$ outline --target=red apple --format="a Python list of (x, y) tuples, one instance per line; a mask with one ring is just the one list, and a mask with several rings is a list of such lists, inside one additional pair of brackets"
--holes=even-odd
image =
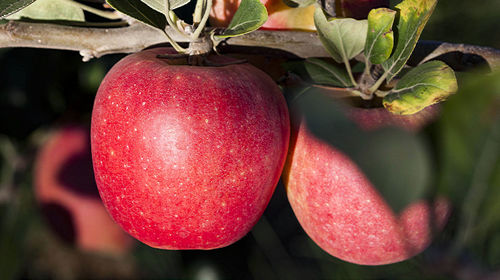
[[(261, 29), (282, 30), (301, 30), (312, 31), (316, 30), (315, 27), (313, 18), (315, 6), (313, 5), (307, 7), (297, 8), (292, 8), (288, 6), (281, 0), (261, 0), (268, 12), (268, 19)], [(226, 27), (228, 26), (240, 4), (241, 0), (214, 0), (209, 20), (211, 26), (218, 27)]]
[[(170, 64), (156, 56), (173, 50), (158, 48), (129, 55), (114, 66), (103, 80), (96, 96), (92, 118), (91, 139), (95, 176), (101, 197), (111, 215), (126, 231), (139, 240), (153, 247), (165, 249), (212, 249), (230, 245), (244, 236), (260, 218), (272, 195), (284, 165), (289, 141), (289, 117), (285, 100), (276, 84), (265, 74), (249, 64), (234, 64), (218, 67), (205, 67)], [(215, 62), (227, 59), (223, 57), (212, 57)]]
[(101, 202), (93, 176), (90, 148), (89, 128), (74, 125), (61, 128), (52, 132), (48, 140), (42, 147), (36, 159), (35, 166), (34, 181), (37, 200), (40, 204), (47, 220), (58, 235), (67, 241), (74, 242), (76, 246), (84, 250), (120, 254), (126, 252), (130, 247), (132, 239), (115, 224), (106, 211)]
[[(333, 256), (353, 263), (367, 265), (377, 265), (388, 264), (405, 260), (424, 250), (431, 243), (433, 231), (443, 227), (447, 219), (450, 209), (448, 202), (445, 198), (436, 199), (433, 203), (423, 200), (413, 201), (400, 212), (396, 213), (355, 162), (339, 149), (310, 132), (304, 120), (299, 116), (293, 126), (291, 147), (284, 173), (284, 180), (289, 201), (298, 220), (305, 231), (317, 245)], [(351, 119), (361, 120), (361, 127), (376, 129), (386, 125), (406, 125), (407, 120), (392, 118), (391, 113), (377, 109), (357, 109), (346, 110)], [(337, 135), (343, 131), (336, 131)]]

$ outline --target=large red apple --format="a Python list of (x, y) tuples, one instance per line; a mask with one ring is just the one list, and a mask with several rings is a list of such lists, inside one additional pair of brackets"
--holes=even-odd
[[(283, 30), (303, 30), (312, 31), (316, 30), (313, 17), (315, 8), (314, 5), (298, 8), (292, 8), (288, 6), (281, 0), (261, 0), (268, 12), (268, 19), (260, 29)], [(211, 26), (218, 27), (227, 27), (231, 21), (239, 6), (241, 0), (214, 0), (209, 20)]]
[(82, 250), (112, 253), (125, 253), (130, 247), (132, 239), (110, 218), (99, 197), (96, 185), (93, 176), (90, 148), (90, 141), (89, 128), (76, 125), (71, 125), (59, 129), (51, 133), (47, 141), (42, 147), (37, 157), (35, 164), (34, 182), (37, 200), (40, 204), (45, 217), (56, 233), (64, 239), (73, 243)]
[[(163, 48), (145, 50), (128, 56), (114, 66), (103, 80), (96, 97), (92, 117), (92, 153), (96, 181), (103, 201), (112, 217), (130, 234), (150, 246), (165, 249), (211, 249), (226, 246), (235, 242), (244, 236), (260, 218), (272, 195), (282, 170), (286, 156), (289, 138), (289, 117), (285, 100), (276, 84), (264, 73), (248, 64), (235, 64), (218, 67), (207, 67), (180, 65), (170, 65), (168, 60), (157, 58), (157, 55), (173, 51)], [(225, 58), (212, 57), (212, 62)]]
[[(293, 125), (291, 146), (287, 163), (284, 173), (284, 179), (289, 201), (298, 220), (305, 231), (315, 243), (328, 253), (343, 260), (364, 265), (382, 265), (406, 260), (424, 250), (431, 243), (433, 231), (443, 227), (450, 210), (447, 200), (441, 197), (433, 202), (422, 200), (413, 201), (399, 212), (395, 211), (375, 187), (362, 170), (348, 155), (328, 141), (311, 132), (304, 118), (299, 115)], [(415, 123), (420, 125), (421, 121), (414, 122), (394, 117), (388, 112), (381, 109), (363, 109), (357, 108), (345, 110), (348, 116), (360, 123), (360, 127), (373, 130), (386, 125), (409, 126), (410, 131), (416, 129)], [(435, 108), (430, 108), (414, 118), (419, 119), (435, 116)], [(338, 130), (331, 133), (342, 137), (343, 130)], [(364, 145), (371, 145), (367, 141)]]

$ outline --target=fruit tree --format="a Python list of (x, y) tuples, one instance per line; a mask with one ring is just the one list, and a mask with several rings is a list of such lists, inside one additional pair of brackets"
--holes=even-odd
[[(432, 14), (442, 11), (437, 0), (127, 0), (4, 0), (0, 5), (0, 61), (5, 60), (5, 88), (0, 87), (3, 114), (0, 135), (0, 216), (6, 220), (0, 228), (0, 254), (11, 261), (0, 261), (0, 278), (270, 278), (274, 279), (399, 278), (411, 277), (477, 279), (498, 277), (500, 270), (500, 217), (498, 213), (500, 168), (500, 51), (492, 47), (444, 42), (426, 35), (424, 27), (432, 26)], [(24, 87), (41, 95), (26, 97)], [(8, 55), (26, 51), (29, 55)]]

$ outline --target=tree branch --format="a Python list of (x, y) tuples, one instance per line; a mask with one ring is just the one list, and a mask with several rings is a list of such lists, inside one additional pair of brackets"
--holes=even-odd
[[(71, 26), (52, 24), (11, 21), (6, 24), (0, 25), (0, 48), (11, 47), (26, 47), (55, 49), (79, 51), (85, 61), (95, 57), (100, 57), (107, 54), (120, 53), (132, 53), (153, 45), (166, 43), (165, 35), (160, 31), (138, 22), (125, 27), (113, 28), (102, 28)], [(417, 64), (438, 57), (457, 70), (463, 70), (484, 63), (488, 64), (492, 70), (496, 69), (500, 70), (500, 50), (484, 47), (461, 44), (454, 44), (439, 42), (419, 42), (409, 63)], [(271, 31), (260, 30), (241, 36), (229, 39), (225, 42), (230, 46), (263, 47), (282, 50), (303, 58), (312, 57), (325, 57), (329, 56), (318, 38), (316, 33), (299, 31)], [(168, 31), (169, 35), (177, 42), (186, 42), (186, 38), (181, 37), (176, 32)]]

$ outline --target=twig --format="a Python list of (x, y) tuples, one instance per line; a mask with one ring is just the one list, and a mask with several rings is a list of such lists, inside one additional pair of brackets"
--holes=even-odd
[(500, 50), (492, 48), (465, 44), (456, 44), (434, 41), (422, 41), (418, 43), (412, 58), (419, 61), (420, 64), (439, 57), (439, 59), (444, 61), (454, 68), (463, 68), (458, 70), (464, 70), (471, 67), (474, 67), (482, 63), (487, 63), (492, 70), (500, 70)]
[[(95, 57), (100, 57), (107, 54), (136, 52), (150, 46), (159, 44), (166, 43), (165, 35), (160, 31), (141, 23), (134, 23), (127, 27), (113, 28), (96, 28), (69, 26), (53, 24), (12, 21), (6, 24), (0, 25), (0, 48), (11, 47), (21, 47), (44, 48), (79, 51), (85, 61)], [(312, 57), (325, 57), (329, 56), (314, 32), (296, 31), (273, 31), (260, 30), (241, 36), (227, 39), (227, 45), (253, 47), (257, 46), (283, 50), (303, 58)], [(439, 42), (419, 42), (411, 59), (416, 63), (426, 61), (438, 56), (446, 62), (456, 68), (471, 63), (462, 56), (443, 56), (443, 54), (454, 52), (469, 55), (480, 56), (493, 69), (500, 69), (500, 50), (484, 47), (461, 44), (454, 44)], [(187, 42), (187, 39), (167, 28), (167, 32), (176, 42)]]

